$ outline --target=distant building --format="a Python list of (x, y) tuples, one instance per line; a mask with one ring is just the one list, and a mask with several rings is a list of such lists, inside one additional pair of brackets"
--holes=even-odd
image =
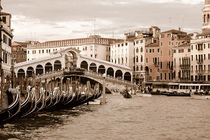
[(160, 52), (159, 41), (158, 41), (154, 43), (152, 43), (146, 46), (146, 70), (147, 68), (146, 77), (146, 81), (150, 82), (151, 81), (159, 81), (160, 79), (160, 59), (159, 55), (160, 57)]
[[(1, 12), (1, 16), (0, 18), (1, 18), (0, 22), (1, 28), (1, 32), (0, 37), (1, 37), (0, 41), (1, 39), (0, 46), (1, 44), (1, 49), (0, 51), (2, 55), (2, 67), (4, 75), (5, 78), (11, 74), (11, 66), (12, 54), (11, 50), (12, 40), (13, 36), (11, 26), (11, 16), (12, 18), (11, 14), (3, 12)], [(2, 10), (2, 8), (0, 5), (1, 10), (0, 11)]]
[(203, 9), (203, 21), (202, 34), (199, 34), (192, 39), (190, 43), (191, 43), (191, 81), (195, 82), (199, 82), (210, 83), (210, 0), (206, 0), (205, 3), (205, 5)]
[(152, 43), (158, 42), (158, 38), (160, 33), (160, 29), (157, 27), (153, 26), (146, 31), (138, 31), (127, 33), (125, 35), (126, 38), (125, 39), (120, 41), (121, 42), (116, 42), (111, 45), (111, 62), (118, 64), (127, 66), (133, 69), (134, 79), (135, 83), (140, 85), (141, 84), (146, 81), (145, 77), (146, 69), (146, 61), (145, 57), (146, 53), (146, 46)]
[(67, 40), (47, 41), (47, 42), (31, 44), (27, 46), (27, 61), (33, 60), (38, 58), (43, 57), (50, 56), (51, 53), (57, 52), (63, 49), (70, 48), (75, 48), (79, 50), (80, 50), (82, 55), (86, 56), (103, 60), (108, 61), (110, 61), (110, 44), (117, 40), (116, 39), (104, 38), (101, 37), (97, 35), (95, 35), (87, 38), (71, 39)]
[(12, 45), (12, 52), (13, 62), (16, 63), (25, 62), (27, 59), (27, 52), (26, 54), (27, 44), (29, 43), (23, 42), (13, 42)]
[(173, 48), (173, 59), (174, 71), (174, 75), (175, 81), (184, 82), (190, 82), (191, 79), (190, 74), (190, 67), (191, 69), (190, 65), (191, 61), (190, 63), (190, 53), (191, 55), (190, 43), (186, 43), (177, 47)]
[(172, 49), (177, 47), (190, 41), (190, 36), (185, 32), (180, 31), (182, 30), (173, 30), (175, 29), (167, 31), (161, 33), (160, 40), (160, 81), (170, 81), (174, 79), (175, 75), (173, 68), (173, 51)]

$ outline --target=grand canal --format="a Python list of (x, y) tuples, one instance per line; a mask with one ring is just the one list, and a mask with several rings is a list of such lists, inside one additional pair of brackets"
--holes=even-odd
[(108, 104), (102, 106), (96, 105), (84, 105), (72, 110), (59, 110), (61, 111), (43, 113), (19, 120), (13, 123), (4, 125), (4, 128), (0, 128), (0, 140), (11, 138), (27, 140), (27, 139), (50, 140), (172, 140), (176, 139), (183, 140), (210, 140), (210, 101), (206, 100), (194, 100), (188, 97), (184, 98), (176, 97), (154, 96), (150, 98), (134, 97), (131, 99), (125, 99), (119, 95), (107, 95)]

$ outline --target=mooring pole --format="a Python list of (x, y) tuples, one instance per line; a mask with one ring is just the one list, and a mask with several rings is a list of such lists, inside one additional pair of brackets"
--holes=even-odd
[(106, 88), (105, 83), (106, 85), (105, 79), (106, 75), (104, 73), (103, 75), (103, 85), (102, 83), (103, 89), (102, 98), (100, 102), (102, 102), (99, 104), (105, 104), (106, 102), (106, 92), (105, 94), (106, 90), (105, 92)]
[(4, 90), (3, 85), (4, 87), (3, 82), (4, 78), (2, 64), (3, 59), (2, 58), (2, 13), (1, 0), (0, 1), (0, 67), (1, 81), (1, 91), (0, 95), (1, 101), (0, 99), (1, 104), (0, 102), (0, 107), (4, 106), (3, 105), (3, 88)]

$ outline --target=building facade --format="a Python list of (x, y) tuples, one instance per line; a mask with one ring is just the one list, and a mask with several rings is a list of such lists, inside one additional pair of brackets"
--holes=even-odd
[(133, 69), (133, 74), (134, 80), (136, 83), (136, 84), (140, 85), (144, 82), (146, 82), (146, 70), (147, 72), (146, 65), (146, 46), (153, 43), (158, 42), (158, 38), (159, 36), (160, 30), (158, 27), (154, 26), (144, 31), (138, 31), (127, 33), (125, 35), (125, 39), (120, 41), (121, 42), (116, 42), (111, 45), (111, 62), (118, 64), (127, 66)]
[(160, 60), (159, 55), (160, 57), (160, 52), (159, 41), (158, 41), (154, 43), (152, 43), (146, 46), (146, 71), (147, 69), (146, 74), (146, 81), (148, 82), (155, 81), (159, 81), (160, 79), (160, 70), (159, 68), (160, 64)]
[[(1, 61), (2, 61), (1, 63), (3, 71), (1, 72), (4, 72), (0, 74), (2, 74), (2, 79), (3, 77), (5, 78), (11, 74), (11, 70), (12, 54), (11, 50), (12, 40), (13, 36), (11, 26), (11, 14), (3, 12), (1, 12), (1, 17), (0, 24), (1, 28), (0, 35), (1, 39), (0, 46)], [(0, 7), (1, 9), (1, 5)], [(5, 80), (4, 82), (6, 82)]]
[(160, 81), (171, 81), (174, 79), (175, 75), (173, 68), (173, 51), (172, 49), (177, 47), (190, 41), (190, 37), (189, 36), (186, 32), (182, 32), (181, 30), (173, 30), (175, 29), (167, 31), (166, 32), (162, 32), (160, 38)]
[(173, 57), (174, 73), (174, 80), (180, 82), (190, 82), (191, 79), (190, 74), (190, 67), (191, 69), (190, 64), (191, 64), (190, 57), (191, 54), (190, 43), (186, 43), (186, 44), (181, 45), (175, 48), (173, 48)]
[(115, 39), (103, 38), (97, 35), (95, 35), (87, 38), (73, 39), (66, 40), (50, 41), (42, 43), (37, 43), (33, 44), (33, 43), (27, 46), (27, 61), (34, 60), (38, 58), (43, 57), (49, 56), (53, 53), (58, 52), (64, 49), (69, 48), (75, 48), (79, 50), (80, 50), (81, 54), (85, 56), (86, 56), (103, 60), (108, 61), (110, 61), (110, 44), (115, 41), (118, 41)]
[(210, 0), (205, 0), (205, 4), (203, 10), (203, 21), (202, 34), (199, 34), (192, 39), (191, 42), (191, 81), (195, 82), (199, 82), (210, 83)]
[(12, 45), (12, 52), (13, 62), (16, 63), (25, 62), (27, 59), (27, 51), (26, 53), (27, 45), (29, 43), (25, 42), (13, 42)]

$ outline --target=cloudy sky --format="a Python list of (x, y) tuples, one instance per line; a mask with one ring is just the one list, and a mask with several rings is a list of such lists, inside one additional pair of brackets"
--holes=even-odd
[(36, 40), (40, 41), (64, 39), (83, 37), (86, 37), (91, 34), (98, 34), (104, 37), (122, 37), (125, 32), (143, 29), (155, 25), (160, 27), (164, 31), (172, 28), (177, 29), (180, 27), (187, 32), (200, 32), (201, 26), (201, 17), (204, 0), (2, 0), (2, 4), (4, 11), (12, 14), (12, 27), (14, 30), (14, 40), (19, 41)]

